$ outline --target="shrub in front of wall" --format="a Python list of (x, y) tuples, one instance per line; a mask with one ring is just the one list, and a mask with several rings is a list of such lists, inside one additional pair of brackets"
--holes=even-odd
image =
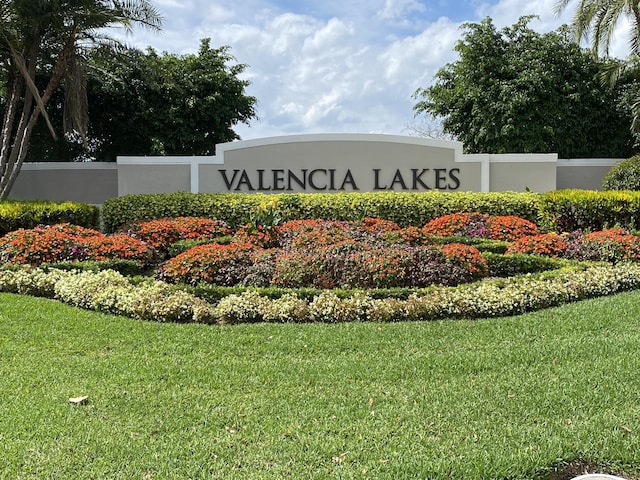
[[(443, 193), (438, 191), (416, 192), (387, 192), (358, 192), (322, 194), (318, 193), (282, 194), (277, 195), (279, 212), (282, 220), (303, 219), (320, 219), (343, 221), (356, 221), (365, 216), (391, 221), (402, 227), (412, 226), (421, 227), (431, 220), (440, 216), (460, 212), (479, 212), (489, 215), (515, 215), (541, 225), (548, 221), (541, 213), (541, 196), (533, 193), (497, 192), (486, 193), (464, 192)], [(103, 204), (102, 215), (105, 231), (111, 232), (133, 221), (158, 219), (168, 217), (191, 216), (224, 220), (233, 230), (246, 225), (260, 204), (270, 199), (271, 195), (234, 193), (198, 194), (180, 192), (168, 194), (146, 194), (130, 195), (109, 199)]]
[(225, 222), (206, 218), (192, 217), (178, 217), (176, 218), (167, 218), (155, 220), (134, 222), (121, 229), (122, 232), (134, 238), (141, 240), (150, 245), (162, 255), (166, 255), (171, 245), (180, 240), (200, 240), (206, 238), (211, 238), (227, 236), (232, 232)]
[(600, 192), (588, 190), (562, 190), (541, 194), (541, 208), (544, 216), (554, 219), (555, 224), (553, 229), (558, 232), (589, 231), (597, 231), (609, 228), (618, 227), (632, 229), (640, 226), (640, 192), (622, 191), (614, 191)]
[(604, 178), (602, 187), (604, 191), (615, 190), (627, 190), (636, 191), (640, 190), (640, 155), (636, 155), (614, 165), (606, 174)]
[(6, 201), (0, 201), (0, 236), (20, 228), (29, 229), (41, 225), (50, 225), (60, 223), (69, 223), (91, 228), (97, 228), (99, 223), (99, 211), (98, 207), (82, 203), (68, 202), (28, 201)]

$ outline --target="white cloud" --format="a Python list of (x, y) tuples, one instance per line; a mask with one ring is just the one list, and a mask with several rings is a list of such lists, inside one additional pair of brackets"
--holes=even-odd
[[(322, 2), (299, 0), (289, 8), (275, 0), (188, 0), (178, 3), (174, 0), (158, 0), (157, 5), (167, 18), (164, 32), (160, 37), (145, 32), (132, 38), (141, 49), (150, 44), (159, 50), (181, 53), (197, 51), (200, 38), (210, 37), (212, 46), (229, 45), (238, 62), (249, 64), (244, 76), (252, 82), (247, 92), (257, 97), (260, 120), (252, 122), (251, 128), (240, 124), (236, 129), (243, 138), (307, 132), (371, 132), (406, 133), (407, 124), (414, 123), (411, 96), (416, 88), (429, 86), (438, 68), (455, 59), (454, 45), (461, 36), (460, 23), (447, 17), (446, 12), (455, 12), (457, 20), (461, 18), (460, 8), (466, 8), (466, 21), (477, 22), (490, 15), (498, 28), (511, 25), (522, 15), (538, 14), (541, 18), (530, 23), (530, 27), (542, 32), (552, 30), (572, 19), (573, 3), (559, 17), (552, 13), (556, 0), (473, 0), (465, 2), (413, 0), (326, 0)], [(613, 51), (625, 55), (627, 37), (622, 35), (622, 24)]]

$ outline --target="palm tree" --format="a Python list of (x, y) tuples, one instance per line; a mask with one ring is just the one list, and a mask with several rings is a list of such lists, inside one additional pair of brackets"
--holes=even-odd
[[(603, 83), (607, 83), (613, 88), (623, 76), (640, 77), (640, 0), (580, 0), (577, 7), (572, 24), (573, 33), (577, 42), (584, 40), (590, 41), (592, 50), (595, 56), (609, 57), (609, 52), (616, 26), (622, 17), (627, 17), (631, 24), (630, 52), (627, 60), (622, 62), (614, 61), (605, 67), (602, 73)], [(640, 92), (638, 92), (630, 107), (632, 117), (631, 132), (635, 134), (640, 134)], [(555, 9), (556, 13), (562, 12), (572, 0), (558, 0)]]
[[(42, 115), (54, 138), (56, 134), (48, 119), (46, 106), (56, 88), (63, 84), (65, 88), (65, 128), (77, 131), (83, 138), (86, 133), (87, 119), (85, 79), (83, 65), (83, 52), (98, 44), (118, 42), (104, 35), (105, 29), (116, 26), (121, 26), (130, 31), (135, 23), (155, 30), (160, 30), (162, 21), (161, 16), (148, 0), (0, 0), (0, 71), (5, 75), (4, 113), (0, 133), (0, 200), (7, 197), (22, 166), (36, 122)], [(35, 84), (36, 69), (46, 69), (50, 70), (47, 86), (41, 92)]]
[[(608, 56), (616, 26), (621, 18), (626, 17), (630, 20), (632, 26), (630, 42), (631, 53), (640, 53), (640, 1), (636, 0), (580, 0), (575, 13), (572, 24), (573, 31), (577, 41), (589, 40), (594, 54), (598, 56)], [(558, 0), (555, 9), (556, 13), (563, 11), (572, 0)]]

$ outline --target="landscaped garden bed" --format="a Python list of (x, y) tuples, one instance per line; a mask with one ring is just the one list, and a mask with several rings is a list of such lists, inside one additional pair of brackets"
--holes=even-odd
[(510, 315), (635, 288), (640, 284), (640, 237), (620, 228), (589, 232), (576, 231), (568, 233), (545, 232), (532, 221), (512, 215), (492, 215), (476, 212), (463, 212), (439, 216), (420, 226), (401, 227), (393, 221), (363, 216), (351, 221), (312, 219), (283, 221), (276, 197), (259, 205), (246, 224), (233, 228), (222, 220), (192, 217), (181, 217), (129, 222), (110, 234), (67, 223), (15, 230), (0, 238), (0, 259), (12, 268), (0, 270), (0, 290), (51, 297), (78, 306), (150, 320), (206, 323), (386, 321), (467, 318)]

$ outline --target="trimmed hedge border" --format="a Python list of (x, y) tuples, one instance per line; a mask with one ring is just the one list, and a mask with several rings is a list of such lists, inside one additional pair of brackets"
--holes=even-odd
[(28, 201), (0, 201), (0, 236), (12, 231), (22, 228), (27, 229), (33, 228), (39, 225), (52, 225), (60, 223), (70, 223), (88, 228), (99, 228), (100, 211), (98, 207), (82, 203), (70, 202)]
[[(282, 213), (282, 221), (297, 219), (354, 220), (365, 216), (394, 221), (401, 227), (412, 226), (421, 227), (430, 220), (447, 214), (461, 212), (479, 212), (491, 215), (515, 215), (548, 227), (549, 220), (541, 217), (541, 197), (534, 193), (485, 193), (467, 192), (443, 193), (438, 191), (420, 192), (421, 193), (383, 192), (323, 194), (278, 194), (278, 208)], [(140, 220), (150, 220), (168, 217), (191, 216), (222, 220), (235, 229), (248, 223), (252, 215), (260, 204), (271, 199), (272, 195), (240, 193), (196, 194), (179, 192), (166, 194), (148, 194), (128, 195), (107, 200), (103, 205), (102, 214), (105, 232), (112, 232), (129, 223)]]
[[(429, 221), (447, 214), (463, 212), (476, 212), (492, 215), (514, 215), (535, 222), (542, 231), (570, 232), (577, 230), (593, 231), (618, 226), (630, 229), (640, 229), (640, 192), (618, 191), (561, 190), (540, 194), (528, 192), (494, 192), (488, 193), (466, 192), (385, 192), (318, 194), (277, 194), (283, 220), (298, 219), (355, 220), (364, 215), (394, 221), (401, 227), (412, 226), (421, 227)], [(234, 228), (245, 225), (260, 203), (270, 199), (274, 195), (234, 193), (197, 194), (179, 193), (128, 195), (107, 200), (102, 211), (105, 232), (112, 232), (132, 221), (157, 219), (166, 217), (193, 216), (223, 220)]]

